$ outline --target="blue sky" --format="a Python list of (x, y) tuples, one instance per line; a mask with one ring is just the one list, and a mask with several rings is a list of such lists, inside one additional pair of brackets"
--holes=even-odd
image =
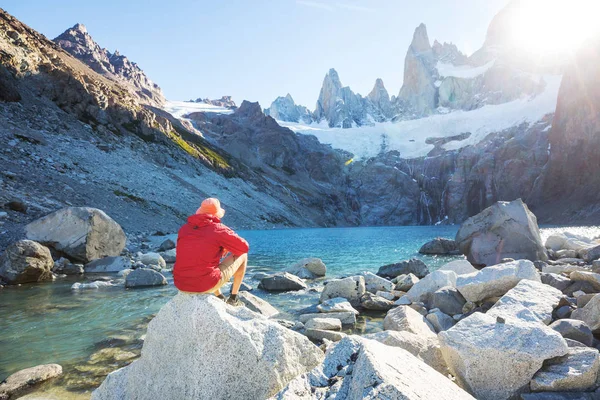
[(376, 78), (382, 78), (390, 94), (397, 94), (402, 83), (404, 57), (416, 26), (422, 22), (427, 25), (430, 39), (452, 42), (469, 55), (483, 44), (489, 21), (509, 0), (231, 0), (227, 1), (155, 0), (3, 0), (2, 8), (51, 39), (78, 22), (85, 24), (89, 32), (100, 45), (112, 51), (116, 49), (140, 65), (154, 82), (160, 85), (168, 99), (179, 100), (201, 97), (215, 98), (231, 94), (238, 103), (243, 99), (259, 101), (264, 108), (279, 95), (292, 94), (296, 102), (314, 109), (324, 75), (332, 67), (337, 69), (343, 84), (364, 95), (372, 89)]

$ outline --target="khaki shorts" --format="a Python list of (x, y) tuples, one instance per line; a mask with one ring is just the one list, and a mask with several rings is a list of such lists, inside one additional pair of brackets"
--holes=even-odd
[(228, 282), (229, 282), (235, 273), (243, 263), (247, 256), (245, 255), (238, 257), (232, 255), (228, 255), (218, 266), (221, 272), (221, 278), (214, 287), (206, 291), (202, 292), (187, 292), (183, 291), (181, 292), (188, 293), (205, 294), (217, 292), (215, 291), (219, 290)]

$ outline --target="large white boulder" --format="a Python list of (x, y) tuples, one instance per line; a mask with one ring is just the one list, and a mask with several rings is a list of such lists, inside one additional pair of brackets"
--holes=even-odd
[(456, 280), (456, 287), (467, 301), (476, 302), (492, 297), (502, 296), (507, 292), (518, 284), (521, 280), (526, 279), (541, 282), (540, 276), (532, 262), (528, 260), (518, 260), (485, 268), (475, 273), (458, 276)]
[(559, 333), (540, 323), (533, 323), (514, 318), (508, 318), (503, 322), (495, 317), (480, 313), (475, 313), (456, 324), (452, 329), (442, 332), (438, 335), (443, 356), (449, 369), (456, 378), (458, 384), (480, 400), (502, 400), (509, 399), (530, 382), (535, 373), (541, 368), (545, 360), (567, 354), (568, 350), (567, 344)]
[(240, 291), (238, 294), (240, 300), (244, 303), (246, 307), (253, 311), (263, 315), (269, 318), (279, 314), (279, 311), (268, 302), (254, 295), (247, 291)]
[[(404, 349), (385, 345), (377, 341), (350, 335), (328, 350), (323, 365), (291, 382), (275, 399), (318, 399), (361, 400), (392, 399), (415, 400), (433, 399), (440, 400), (473, 400), (473, 397), (456, 385), (450, 380)], [(311, 384), (314, 388), (314, 393), (310, 388)]]
[(583, 391), (591, 389), (595, 386), (600, 366), (600, 359), (598, 350), (594, 348), (579, 347), (569, 348), (569, 353), (565, 356), (547, 362), (541, 370), (537, 372), (531, 381), (530, 387), (532, 391)]
[(181, 292), (162, 308), (149, 325), (140, 358), (128, 366), (111, 373), (102, 384), (92, 395), (92, 400), (119, 399), (265, 399), (281, 390), (292, 379), (318, 365), (323, 359), (323, 353), (305, 337), (243, 307), (230, 307), (213, 295), (194, 295)]
[(467, 256), (468, 261), (476, 265), (495, 265), (505, 258), (536, 260), (547, 260), (547, 252), (542, 242), (536, 217), (521, 200), (517, 199), (511, 202), (499, 202), (487, 208), (478, 214), (466, 220), (461, 226), (456, 236), (456, 242), (461, 252)]
[(71, 258), (79, 260), (86, 263), (96, 259), (108, 256), (119, 256), (125, 246), (126, 238), (121, 226), (101, 210), (87, 207), (68, 207), (54, 212), (46, 216), (32, 222), (25, 227), (25, 232), (28, 239), (40, 242), (66, 254)]
[(451, 271), (443, 271), (437, 270), (424, 277), (414, 284), (406, 294), (407, 297), (413, 302), (425, 301), (428, 295), (444, 287), (455, 287), (456, 285), (457, 276), (455, 272)]
[(345, 298), (338, 297), (326, 300), (317, 306), (318, 311), (322, 313), (343, 312), (350, 312), (358, 316), (359, 312), (355, 309), (352, 306)]
[(444, 265), (437, 270), (444, 271), (454, 271), (458, 275), (462, 275), (476, 272), (478, 271), (469, 261), (465, 260), (455, 260)]
[(563, 295), (561, 291), (543, 283), (530, 280), (522, 280), (513, 288), (506, 293), (487, 313), (489, 316), (508, 318), (514, 317), (531, 322), (541, 322), (547, 325), (552, 322), (552, 313), (554, 309), (558, 304)]
[(54, 263), (49, 249), (34, 241), (28, 240), (20, 240), (8, 246), (0, 256), (0, 278), (10, 284), (18, 284), (32, 282), (37, 282), (51, 280), (53, 276), (51, 271), (54, 265)]
[(378, 291), (383, 291), (390, 292), (394, 289), (395, 285), (391, 281), (376, 275), (368, 271), (364, 271), (359, 274), (364, 277), (365, 281), (365, 287), (366, 291), (374, 294)]
[(288, 272), (297, 276), (304, 279), (313, 279), (318, 277), (322, 277), (326, 275), (326, 266), (321, 259), (317, 258), (307, 258), (299, 261), (290, 267), (287, 271)]
[(448, 370), (442, 355), (438, 338), (433, 336), (428, 335), (424, 336), (405, 331), (395, 331), (387, 330), (361, 336), (365, 338), (378, 341), (388, 346), (399, 347), (407, 351), (439, 372), (443, 374), (447, 374)]
[(424, 338), (431, 337), (431, 338), (436, 337), (435, 331), (431, 324), (426, 319), (426, 318), (417, 311), (408, 306), (399, 306), (387, 312), (383, 325), (385, 330), (404, 331), (418, 335)]
[(363, 276), (354, 276), (341, 279), (333, 279), (327, 282), (324, 287), (320, 297), (320, 302), (323, 302), (329, 299), (341, 297), (346, 299), (355, 307), (360, 306), (360, 299), (365, 293), (366, 289), (365, 284), (365, 280)]

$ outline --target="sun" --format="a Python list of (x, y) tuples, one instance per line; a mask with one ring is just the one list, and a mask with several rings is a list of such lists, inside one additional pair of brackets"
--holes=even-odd
[(600, 0), (521, 0), (516, 3), (510, 27), (511, 40), (515, 45), (533, 53), (542, 54), (553, 54), (569, 52), (573, 52), (586, 40), (595, 35), (600, 34), (598, 19), (600, 15)]

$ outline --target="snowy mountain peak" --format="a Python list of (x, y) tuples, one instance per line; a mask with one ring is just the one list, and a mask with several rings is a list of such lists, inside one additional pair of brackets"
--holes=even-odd
[(305, 107), (300, 105), (296, 105), (291, 95), (289, 93), (284, 97), (279, 97), (274, 101), (272, 103), (270, 107), (264, 110), (265, 114), (270, 116), (277, 120), (291, 122), (310, 124), (313, 120), (312, 113)]
[(382, 79), (381, 78), (377, 78), (374, 86), (372, 90), (367, 96), (367, 98), (374, 102), (378, 102), (382, 100), (389, 102), (389, 95), (385, 87)]
[(431, 50), (431, 47), (427, 31), (426, 25), (422, 22), (415, 30), (413, 35), (413, 39), (410, 46), (414, 51), (419, 52), (425, 52)]

